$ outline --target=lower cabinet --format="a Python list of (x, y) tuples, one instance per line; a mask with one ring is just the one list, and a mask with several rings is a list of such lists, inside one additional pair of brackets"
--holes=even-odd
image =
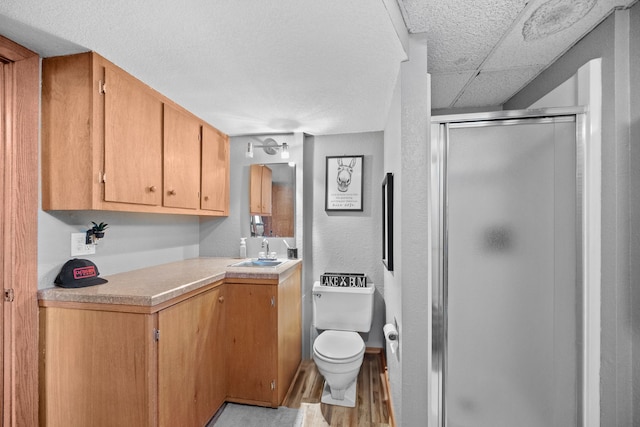
[(224, 341), (225, 307), (224, 287), (219, 287), (200, 295), (174, 305), (158, 313), (158, 322), (160, 334), (158, 345), (158, 392), (159, 426), (204, 426), (222, 404), (226, 396), (226, 378)]
[(224, 346), (224, 284), (153, 313), (126, 312), (127, 307), (117, 306), (121, 311), (111, 311), (114, 307), (75, 303), (70, 307), (45, 306), (40, 308), (40, 424), (48, 426), (203, 426), (213, 416), (226, 397), (226, 372)]
[(186, 295), (154, 307), (47, 301), (40, 301), (40, 403), (40, 424), (51, 427), (148, 426), (204, 427), (225, 400), (277, 408), (282, 402), (301, 360), (301, 266), (297, 265), (276, 279), (230, 279), (210, 284), (194, 295)]
[(239, 280), (229, 279), (227, 306), (228, 385), (227, 400), (234, 402), (276, 407), (282, 403), (301, 360), (301, 270), (298, 266), (287, 277), (281, 277), (279, 282), (255, 280)]

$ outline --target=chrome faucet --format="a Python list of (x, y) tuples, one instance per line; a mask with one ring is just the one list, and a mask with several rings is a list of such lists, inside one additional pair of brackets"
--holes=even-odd
[(269, 253), (269, 242), (267, 238), (264, 238), (261, 246), (264, 250), (266, 246), (265, 254), (266, 259), (267, 258), (270, 256)]

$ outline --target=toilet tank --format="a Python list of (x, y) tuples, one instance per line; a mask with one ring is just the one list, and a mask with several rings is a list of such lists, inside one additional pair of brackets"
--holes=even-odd
[(341, 287), (323, 286), (318, 282), (314, 282), (312, 295), (313, 303), (313, 324), (317, 329), (328, 330), (341, 330), (363, 332), (367, 332), (371, 329), (374, 301), (374, 284), (368, 283), (366, 287)]

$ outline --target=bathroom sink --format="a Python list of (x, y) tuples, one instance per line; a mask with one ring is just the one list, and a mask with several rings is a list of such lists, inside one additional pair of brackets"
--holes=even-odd
[(267, 259), (254, 259), (252, 260), (247, 260), (236, 263), (231, 265), (233, 267), (275, 267), (283, 263), (283, 260)]

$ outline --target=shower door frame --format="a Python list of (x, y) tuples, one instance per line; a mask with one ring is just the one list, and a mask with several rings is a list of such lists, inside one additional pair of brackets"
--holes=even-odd
[[(599, 263), (600, 249), (600, 239), (590, 238), (594, 231), (599, 233), (600, 185), (600, 145), (594, 136), (587, 109), (582, 107), (567, 107), (464, 114), (432, 117), (431, 138), (430, 191), (430, 263), (432, 267), (430, 277), (431, 296), (432, 344), (430, 371), (429, 426), (447, 427), (447, 403), (445, 398), (447, 390), (447, 310), (448, 226), (447, 169), (449, 142), (449, 128), (454, 127), (477, 127), (548, 121), (561, 117), (573, 117), (576, 127), (576, 283), (582, 292), (578, 297), (580, 313), (579, 331), (576, 337), (581, 346), (578, 363), (578, 395), (577, 427), (596, 427), (600, 425), (599, 411), (590, 410), (588, 406), (594, 402), (599, 402), (600, 320), (594, 305), (599, 309), (600, 277), (592, 277), (593, 268), (588, 263)], [(591, 334), (597, 334), (599, 339), (593, 339)]]

